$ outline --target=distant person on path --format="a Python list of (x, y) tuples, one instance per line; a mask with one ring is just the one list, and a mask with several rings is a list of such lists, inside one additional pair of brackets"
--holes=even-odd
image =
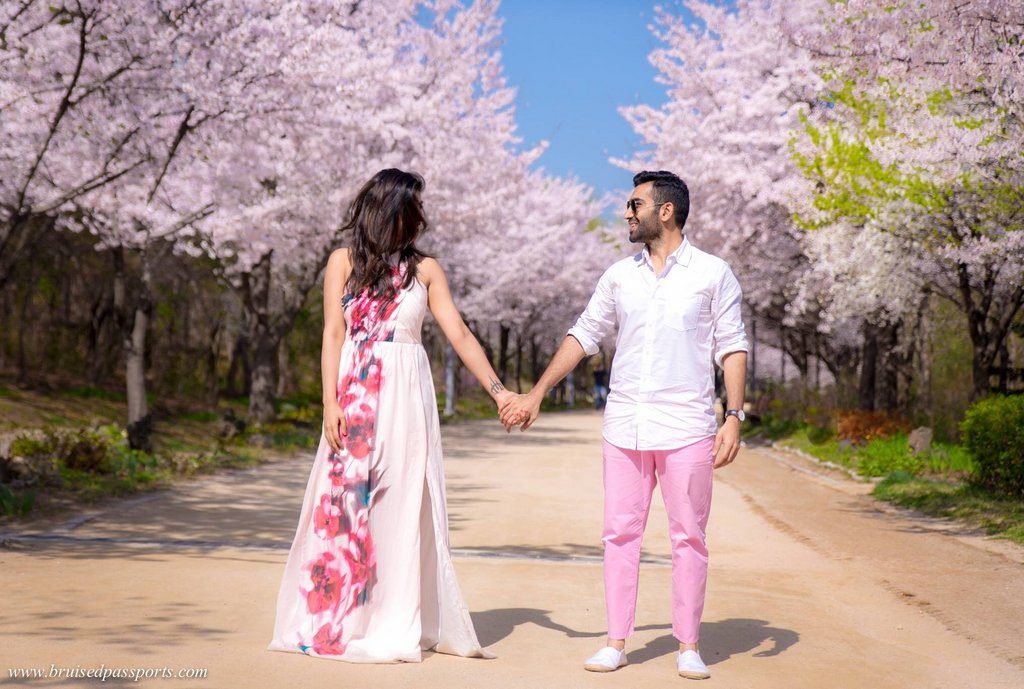
[(607, 372), (604, 365), (602, 354), (601, 360), (593, 369), (594, 391), (594, 398), (595, 408), (599, 410), (604, 408), (607, 400), (608, 391), (607, 382)]
[(422, 649), (464, 656), (494, 657), (481, 647), (459, 587), (450, 556), (439, 421), (428, 357), (421, 343), (421, 326), (427, 307), (462, 360), (499, 405), (508, 404), (513, 396), (500, 382), (481, 347), (456, 310), (442, 266), (414, 245), (427, 226), (420, 198), (424, 179), (414, 174), (390, 168), (379, 172), (360, 190), (351, 207), (352, 248), (335, 250), (327, 265), (324, 284), (325, 321), (322, 356), (324, 428), (307, 485), (298, 524), (278, 594), (275, 627), (269, 649), (353, 662), (420, 661)]
[[(731, 463), (739, 450), (748, 345), (741, 316), (741, 288), (726, 262), (691, 245), (683, 232), (689, 209), (689, 192), (684, 182), (672, 172), (637, 173), (624, 217), (629, 225), (629, 241), (645, 245), (640, 253), (613, 264), (600, 279), (588, 306), (572, 327), (534, 389), (502, 407), (500, 417), (507, 430), (521, 422), (523, 431), (536, 421), (544, 394), (586, 356), (593, 355), (618, 322), (616, 349), (603, 425), (604, 517), (604, 571), (608, 632), (607, 645), (585, 662), (587, 671), (611, 672), (626, 664), (625, 640), (633, 633), (641, 543), (654, 487), (659, 482), (669, 521), (672, 550), (673, 634), (679, 642), (676, 670), (683, 677), (698, 679), (711, 676), (698, 651), (699, 628), (704, 604), (708, 559), (705, 535), (711, 502), (713, 470)], [(714, 405), (713, 362), (723, 369), (729, 404), (722, 427), (717, 426)]]

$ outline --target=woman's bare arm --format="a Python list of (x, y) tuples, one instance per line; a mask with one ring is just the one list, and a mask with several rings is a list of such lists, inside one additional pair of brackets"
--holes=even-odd
[(479, 342), (466, 325), (454, 303), (445, 273), (435, 259), (427, 258), (419, 264), (419, 277), (427, 288), (429, 307), (441, 329), (462, 361), (479, 382), (500, 407), (507, 403), (514, 395), (503, 386)]
[(342, 307), (342, 298), (345, 285), (351, 270), (349, 249), (343, 248), (333, 252), (329, 258), (325, 273), (324, 284), (324, 325), (321, 361), (323, 401), (324, 409), (324, 432), (328, 442), (336, 453), (342, 449), (341, 437), (347, 434), (347, 425), (337, 398), (337, 385), (340, 361), (340, 354), (345, 338), (346, 324)]

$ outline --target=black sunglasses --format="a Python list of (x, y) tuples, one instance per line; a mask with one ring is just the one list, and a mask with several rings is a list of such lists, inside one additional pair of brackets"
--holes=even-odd
[[(626, 203), (627, 209), (631, 211), (635, 216), (637, 213), (637, 208), (639, 199), (631, 198)], [(663, 203), (653, 204), (653, 207), (656, 208), (660, 206), (671, 202), (661, 202)]]

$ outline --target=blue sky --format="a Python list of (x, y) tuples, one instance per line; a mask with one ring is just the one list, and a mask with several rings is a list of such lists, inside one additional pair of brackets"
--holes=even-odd
[(656, 71), (647, 60), (649, 53), (660, 44), (648, 28), (654, 19), (655, 0), (502, 0), (500, 14), (504, 20), (503, 64), (509, 83), (518, 89), (517, 112), (518, 132), (528, 146), (545, 139), (551, 144), (537, 164), (557, 176), (571, 174), (594, 187), (596, 193), (631, 188), (631, 173), (609, 164), (609, 156), (626, 157), (639, 148), (641, 142), (617, 110), (618, 106), (639, 103), (659, 105), (665, 101), (664, 86), (655, 82)]

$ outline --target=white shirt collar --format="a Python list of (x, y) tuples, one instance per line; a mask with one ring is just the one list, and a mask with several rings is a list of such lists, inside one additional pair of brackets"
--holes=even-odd
[[(692, 254), (692, 246), (688, 241), (687, 237), (683, 234), (683, 239), (679, 247), (675, 250), (667, 257), (666, 264), (677, 263), (685, 267), (688, 265)], [(651, 264), (649, 248), (645, 245), (643, 249), (635, 257), (638, 267), (647, 264)]]

